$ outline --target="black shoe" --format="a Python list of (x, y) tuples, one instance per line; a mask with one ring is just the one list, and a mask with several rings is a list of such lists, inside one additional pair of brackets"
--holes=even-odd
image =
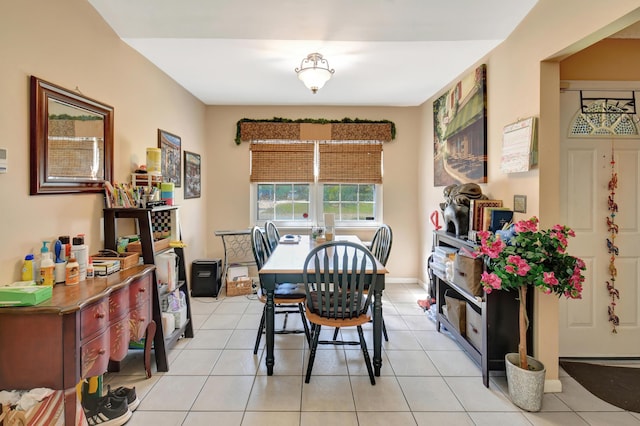
[(97, 399), (94, 407), (90, 408), (84, 407), (85, 414), (87, 418), (87, 424), (90, 426), (120, 426), (124, 424), (128, 421), (132, 414), (128, 407), (127, 402), (123, 399), (117, 399), (107, 396)]
[(135, 387), (131, 388), (119, 387), (114, 390), (111, 389), (109, 385), (107, 385), (107, 396), (111, 397), (115, 399), (125, 399), (127, 403), (129, 410), (133, 412), (139, 406), (140, 402), (136, 394)]

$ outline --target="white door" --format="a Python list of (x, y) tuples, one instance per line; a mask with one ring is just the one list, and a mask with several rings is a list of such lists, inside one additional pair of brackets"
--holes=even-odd
[[(640, 356), (640, 234), (640, 138), (633, 136), (576, 137), (574, 133), (580, 133), (581, 126), (574, 127), (573, 136), (569, 135), (575, 122), (576, 114), (580, 112), (580, 92), (567, 90), (561, 97), (561, 204), (562, 220), (575, 230), (577, 236), (569, 242), (569, 252), (583, 259), (587, 266), (582, 300), (560, 300), (560, 357), (635, 357)], [(614, 264), (617, 271), (615, 286), (619, 291), (620, 296), (614, 311), (620, 319), (616, 334), (612, 333), (612, 324), (609, 320), (608, 309), (610, 298), (606, 283), (610, 278), (609, 268), (611, 255), (607, 247), (607, 240), (610, 236), (606, 219), (612, 213), (608, 210), (609, 184), (612, 174), (611, 165), (612, 147), (618, 180), (614, 200), (619, 207), (614, 220), (620, 229), (614, 241), (619, 250), (619, 256), (615, 257)], [(598, 96), (629, 97), (630, 92), (598, 92)]]

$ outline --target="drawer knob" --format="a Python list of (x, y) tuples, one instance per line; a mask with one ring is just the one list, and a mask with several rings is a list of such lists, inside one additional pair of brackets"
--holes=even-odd
[(139, 322), (144, 323), (145, 322), (145, 318), (141, 317), (140, 319), (139, 317)]
[(107, 352), (106, 351), (105, 349), (101, 349), (98, 351), (98, 355), (103, 355)]
[(100, 319), (104, 318), (105, 316), (106, 315), (102, 312), (97, 312), (95, 316), (95, 318)]
[(147, 289), (143, 287), (139, 289), (139, 291), (140, 293), (144, 293), (146, 290)]

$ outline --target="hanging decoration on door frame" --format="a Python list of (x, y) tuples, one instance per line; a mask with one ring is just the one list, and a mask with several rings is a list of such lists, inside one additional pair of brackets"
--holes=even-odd
[(610, 279), (606, 281), (606, 285), (610, 299), (608, 309), (609, 321), (612, 325), (612, 333), (617, 334), (617, 327), (619, 324), (619, 317), (615, 314), (615, 309), (620, 296), (619, 291), (615, 286), (617, 271), (615, 264), (616, 257), (619, 256), (619, 249), (615, 244), (615, 239), (619, 230), (619, 226), (615, 222), (615, 218), (618, 211), (618, 206), (615, 201), (615, 197), (618, 181), (615, 165), (614, 150), (614, 143), (612, 139), (611, 152), (611, 178), (608, 183), (608, 189), (609, 193), (608, 200), (608, 208), (609, 214), (606, 218), (607, 228), (609, 235), (606, 241), (608, 253), (610, 254), (608, 271)]

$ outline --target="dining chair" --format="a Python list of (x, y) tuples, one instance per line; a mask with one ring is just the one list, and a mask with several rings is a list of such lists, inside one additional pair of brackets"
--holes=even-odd
[[(312, 340), (305, 380), (305, 383), (309, 383), (317, 351), (318, 344), (350, 345), (360, 345), (372, 385), (375, 385), (375, 377), (363, 332), (362, 325), (370, 321), (369, 309), (376, 286), (377, 267), (375, 259), (368, 249), (360, 244), (346, 241), (332, 241), (313, 248), (306, 258), (303, 269), (303, 281), (306, 292), (307, 319), (311, 322)], [(353, 326), (357, 327), (359, 341), (319, 340), (322, 326), (326, 326), (339, 328)]]
[[(371, 252), (382, 265), (386, 266), (390, 253), (393, 238), (390, 226), (383, 224), (377, 229), (371, 242), (368, 247)], [(385, 341), (389, 341), (389, 340), (387, 331), (383, 316), (382, 323), (382, 330)], [(337, 327), (334, 332), (334, 340), (336, 340), (338, 335), (339, 330)]]
[(265, 229), (266, 239), (269, 246), (271, 253), (278, 244), (280, 239), (280, 235), (277, 227), (274, 222), (270, 221), (265, 222)]
[[(290, 334), (305, 333), (308, 344), (311, 342), (311, 337), (305, 311), (304, 303), (306, 298), (305, 290), (303, 284), (278, 283), (274, 291), (274, 296), (275, 314), (284, 314), (285, 318), (283, 324), (283, 329), (274, 331), (277, 334)], [(260, 270), (271, 254), (263, 232), (260, 228), (256, 226), (251, 230), (251, 241), (252, 249), (258, 270)], [(254, 354), (257, 354), (259, 347), (262, 335), (265, 329), (266, 315), (266, 294), (261, 285), (258, 297), (264, 305), (254, 348)], [(288, 313), (300, 313), (304, 330), (290, 330), (286, 329)]]

